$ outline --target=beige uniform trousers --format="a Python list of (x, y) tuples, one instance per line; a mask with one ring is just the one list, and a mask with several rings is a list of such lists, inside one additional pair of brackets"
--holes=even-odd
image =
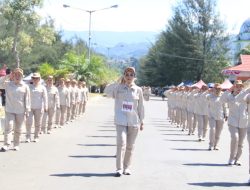
[(124, 126), (118, 125), (116, 126), (117, 136), (117, 143), (116, 162), (116, 166), (117, 170), (127, 169), (129, 168), (131, 164), (132, 156), (135, 144), (135, 141), (138, 134), (138, 130), (140, 129), (134, 127), (128, 126)]
[(198, 125), (198, 138), (203, 138), (203, 140), (206, 136), (208, 124), (208, 116), (206, 115), (197, 115)]
[(67, 108), (66, 105), (60, 105), (60, 109), (57, 109), (56, 116), (55, 124), (58, 125), (60, 124), (60, 126), (64, 126), (66, 113)]
[(47, 130), (51, 130), (52, 128), (53, 121), (56, 110), (55, 112), (55, 108), (48, 108), (48, 111), (43, 113), (42, 122), (41, 130), (44, 132), (46, 131), (46, 124), (47, 126)]
[(181, 116), (181, 125), (183, 130), (185, 130), (185, 129), (187, 126), (187, 110), (185, 109), (181, 109), (181, 113), (182, 111)]
[(198, 123), (198, 115), (194, 113), (193, 122), (192, 130), (191, 132), (193, 135), (197, 127)]
[(83, 115), (84, 114), (86, 110), (87, 101), (84, 101), (82, 111)]
[(41, 129), (41, 125), (43, 113), (42, 109), (31, 109), (31, 113), (30, 111), (29, 114), (26, 120), (26, 138), (29, 138), (30, 140), (31, 134), (31, 128), (33, 124), (33, 118), (34, 116), (35, 129), (34, 134), (34, 138), (38, 138), (39, 136), (40, 131)]
[(24, 119), (24, 113), (22, 114), (18, 114), (6, 112), (5, 119), (4, 141), (4, 145), (10, 145), (11, 143), (10, 136), (12, 133), (13, 130), (14, 132), (14, 146), (19, 146), (20, 142), (21, 130)]
[(168, 104), (168, 119), (172, 120), (170, 119), (172, 118), (171, 115), (172, 109)]
[(247, 128), (247, 134), (248, 144), (249, 148), (248, 146), (249, 152), (248, 150), (249, 156), (249, 175), (250, 173), (250, 127)]
[(209, 144), (210, 147), (214, 147), (218, 146), (218, 145), (220, 138), (221, 133), (223, 128), (224, 120), (216, 120), (213, 118), (209, 118), (209, 124), (210, 128), (209, 141), (210, 141)]
[(191, 135), (192, 133), (193, 126), (194, 114), (193, 112), (189, 112), (188, 110), (187, 117), (188, 117), (187, 120), (187, 127), (189, 131), (188, 134)]
[(230, 154), (230, 160), (235, 160), (235, 161), (239, 160), (240, 156), (242, 155), (243, 143), (247, 133), (247, 128), (242, 128), (236, 127), (229, 125), (229, 131), (231, 135), (231, 139)]
[(179, 127), (181, 123), (181, 110), (182, 109), (178, 108), (176, 110), (176, 117), (175, 121), (178, 126), (176, 127)]
[(71, 113), (71, 107), (69, 106), (68, 108), (68, 105), (66, 111), (67, 113), (66, 122), (69, 122), (70, 121)]
[(71, 104), (71, 120), (74, 120), (76, 117), (76, 111), (77, 107), (76, 102), (75, 104)]
[(82, 102), (79, 103), (78, 115), (84, 114), (83, 113), (83, 109), (84, 103)]
[(174, 123), (175, 123), (176, 109), (174, 108), (172, 108), (171, 118), (171, 122)]

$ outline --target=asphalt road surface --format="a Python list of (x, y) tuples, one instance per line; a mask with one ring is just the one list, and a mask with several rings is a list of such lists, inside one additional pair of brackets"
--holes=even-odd
[[(159, 98), (152, 97), (150, 101), (145, 102), (146, 115), (144, 131), (140, 132), (136, 144), (132, 166), (132, 176), (123, 176), (119, 178), (113, 177), (115, 169), (116, 134), (113, 119), (114, 104), (113, 100), (101, 97), (90, 101), (87, 106), (87, 111), (85, 115), (79, 118), (63, 128), (55, 129), (52, 134), (42, 135), (39, 143), (21, 143), (20, 151), (16, 152), (11, 150), (7, 152), (0, 152), (0, 190), (113, 190), (117, 189), (122, 190), (186, 190), (209, 189), (249, 189), (246, 183), (249, 177), (248, 170), (248, 145), (246, 140), (241, 162), (243, 166), (226, 166), (229, 155), (229, 133), (226, 125), (224, 126), (219, 151), (208, 151), (208, 140), (201, 142), (197, 142), (197, 136), (188, 136), (187, 132), (183, 132), (178, 128), (170, 124), (167, 120), (167, 101), (163, 101)], [(22, 141), (26, 140), (22, 135)], [(0, 140), (2, 144), (2, 136), (0, 136)]]

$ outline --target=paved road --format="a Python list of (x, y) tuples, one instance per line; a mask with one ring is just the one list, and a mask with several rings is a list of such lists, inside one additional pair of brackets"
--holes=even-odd
[(184, 132), (170, 124), (166, 119), (166, 101), (155, 98), (146, 103), (146, 113), (145, 130), (139, 134), (132, 167), (133, 174), (130, 176), (123, 176), (119, 178), (112, 177), (115, 170), (115, 129), (113, 123), (113, 100), (103, 98), (89, 102), (86, 115), (61, 129), (57, 129), (50, 135), (42, 135), (40, 143), (22, 143), (20, 152), (10, 151), (6, 153), (0, 153), (0, 190), (80, 190), (84, 189), (89, 190), (108, 190), (117, 189), (136, 190), (140, 189), (147, 190), (174, 190), (219, 189), (249, 189), (245, 182), (248, 180), (248, 153), (246, 145), (242, 158), (243, 167), (236, 166), (230, 167), (226, 165), (229, 153), (229, 134), (226, 125), (223, 131), (222, 143), (220, 151), (207, 151), (208, 146), (208, 142), (196, 142), (197, 136), (189, 136)]

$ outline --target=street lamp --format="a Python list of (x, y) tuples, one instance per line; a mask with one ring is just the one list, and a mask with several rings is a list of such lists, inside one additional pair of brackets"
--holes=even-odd
[(91, 62), (91, 23), (92, 13), (103, 10), (114, 8), (118, 8), (118, 5), (113, 5), (109, 7), (99, 9), (95, 10), (87, 10), (79, 8), (73, 7), (72, 7), (69, 5), (63, 4), (63, 7), (66, 8), (70, 8), (75, 9), (89, 13), (89, 29), (88, 34), (89, 32), (88, 37), (88, 59), (90, 64)]

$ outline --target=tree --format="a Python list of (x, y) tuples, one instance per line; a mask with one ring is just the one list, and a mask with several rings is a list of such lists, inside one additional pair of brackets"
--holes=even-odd
[(52, 26), (47, 23), (40, 25), (40, 18), (36, 12), (36, 9), (42, 7), (42, 0), (5, 0), (0, 4), (0, 8), (2, 12), (3, 17), (6, 21), (5, 25), (6, 27), (6, 33), (0, 41), (2, 49), (6, 50), (11, 51), (13, 56), (9, 60), (10, 63), (14, 59), (16, 63), (16, 67), (20, 67), (20, 63), (23, 55), (23, 57), (29, 55), (32, 51), (35, 44), (51, 45), (55, 39), (55, 34), (53, 26)]
[(169, 21), (165, 31), (160, 34), (156, 43), (152, 46), (141, 67), (140, 77), (143, 77), (144, 80), (139, 83), (155, 85), (177, 84), (185, 80), (191, 80), (196, 81), (203, 79), (208, 82), (213, 81), (219, 81), (223, 78), (220, 72), (223, 67), (227, 66), (228, 62), (225, 56), (228, 50), (226, 46), (227, 36), (225, 33), (225, 28), (223, 22), (220, 21), (219, 16), (216, 12), (216, 5), (215, 0), (181, 0), (173, 10), (174, 12), (173, 17)]

